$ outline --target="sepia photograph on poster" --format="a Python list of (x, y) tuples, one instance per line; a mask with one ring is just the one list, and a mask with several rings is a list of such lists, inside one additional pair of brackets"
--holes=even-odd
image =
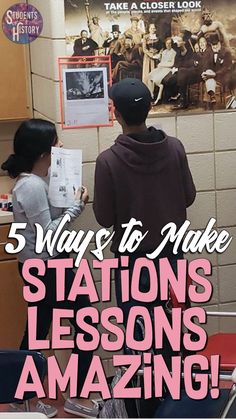
[(112, 64), (112, 79), (113, 83), (128, 77), (141, 79), (149, 88), (153, 98), (152, 107), (150, 113), (197, 112), (201, 113), (207, 110), (222, 110), (235, 109), (236, 68), (236, 11), (233, 0), (214, 0), (148, 1), (106, 2), (102, 0), (64, 0), (65, 6), (67, 56), (93, 56), (110, 55)]

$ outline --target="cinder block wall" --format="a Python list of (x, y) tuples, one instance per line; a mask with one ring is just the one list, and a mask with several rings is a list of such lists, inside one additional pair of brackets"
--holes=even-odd
[[(189, 162), (197, 189), (197, 197), (195, 202), (188, 212), (188, 218), (191, 222), (191, 229), (204, 229), (211, 217), (216, 218), (218, 231), (224, 228), (228, 230), (233, 237), (232, 243), (227, 251), (221, 255), (213, 254), (209, 255), (204, 252), (200, 257), (207, 257), (211, 260), (213, 267), (212, 282), (214, 286), (214, 293), (206, 308), (210, 310), (227, 310), (236, 311), (236, 165), (236, 138), (235, 134), (236, 118), (236, 112), (206, 112), (203, 114), (155, 117), (148, 120), (149, 124), (159, 124), (168, 134), (176, 136), (182, 140), (188, 155)], [(58, 133), (66, 148), (79, 148), (83, 150), (83, 183), (88, 186), (90, 193), (90, 201), (85, 211), (76, 224), (77, 228), (97, 230), (99, 226), (96, 222), (92, 211), (93, 189), (93, 182), (95, 163), (98, 153), (110, 146), (120, 132), (120, 128), (116, 121), (113, 128), (66, 130), (62, 131), (59, 123), (60, 117), (59, 84), (57, 57), (66, 55), (65, 38), (64, 0), (49, 0), (45, 2), (38, 0), (31, 0), (31, 4), (38, 8), (43, 16), (44, 26), (41, 36), (30, 45), (32, 73), (32, 84), (34, 115), (52, 120), (57, 124)], [(1, 159), (11, 151), (12, 145), (12, 137), (17, 124), (1, 124), (0, 146), (1, 150)], [(235, 320), (209, 320), (208, 329), (211, 333), (218, 330), (235, 331)], [(199, 257), (199, 255), (188, 255), (189, 260)], [(99, 276), (95, 273), (96, 281), (100, 282)], [(91, 260), (91, 255), (88, 250), (87, 257)], [(110, 362), (105, 362), (108, 371)], [(113, 291), (113, 300), (111, 304), (115, 304)]]

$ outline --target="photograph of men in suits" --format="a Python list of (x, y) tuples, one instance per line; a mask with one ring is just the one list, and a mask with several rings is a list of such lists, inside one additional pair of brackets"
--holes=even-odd
[[(143, 9), (143, 1), (120, 3), (106, 3), (101, 0), (73, 0), (73, 4), (68, 4), (69, 0), (65, 0), (66, 30), (66, 40), (68, 55), (73, 55), (74, 42), (81, 49), (75, 52), (80, 55), (106, 55), (111, 57), (111, 70), (113, 83), (128, 77), (141, 79), (147, 86), (154, 69), (162, 75), (164, 58), (167, 53), (166, 42), (168, 46), (171, 42), (172, 53), (175, 57), (174, 65), (170, 60), (167, 75), (156, 83), (151, 80), (153, 99), (151, 113), (159, 112), (163, 113), (181, 111), (187, 112), (213, 109), (211, 105), (215, 103), (214, 109), (226, 109), (228, 97), (236, 95), (236, 12), (228, 0), (205, 0), (199, 3), (199, 8), (186, 7), (178, 13), (168, 10), (163, 13), (153, 8), (150, 13)], [(206, 65), (212, 54), (212, 40), (213, 36), (218, 36), (221, 54), (224, 49), (229, 51), (220, 67), (224, 66), (229, 57), (230, 64), (224, 71), (224, 77), (217, 73), (222, 70), (217, 69), (215, 77), (211, 64)], [(150, 56), (149, 39), (152, 50), (157, 37), (161, 46), (154, 58)], [(86, 31), (83, 35), (86, 39), (86, 43), (80, 46), (81, 41), (75, 41), (79, 36), (81, 30)], [(95, 41), (97, 48), (87, 45), (88, 40)], [(208, 89), (210, 83), (216, 83), (216, 88)], [(76, 3), (80, 7), (72, 6)]]
[(207, 93), (209, 94), (211, 103), (216, 103), (216, 96), (215, 96), (217, 81), (223, 86), (225, 85), (227, 77), (231, 70), (232, 64), (232, 57), (231, 53), (227, 48), (223, 47), (221, 42), (217, 34), (214, 34), (209, 40), (211, 47), (208, 51), (205, 62), (205, 69), (202, 74), (202, 77), (205, 82)]
[(95, 51), (98, 47), (98, 44), (92, 39), (88, 37), (88, 31), (86, 30), (82, 30), (80, 34), (80, 38), (76, 39), (74, 43), (74, 51), (73, 56), (91, 56), (95, 55)]
[(120, 30), (119, 25), (114, 24), (113, 26), (112, 24), (112, 37), (106, 39), (104, 43), (103, 42), (103, 46), (105, 49), (106, 54), (111, 56), (112, 68), (114, 68), (117, 63), (120, 59), (121, 52), (122, 46), (122, 41), (120, 38)]
[(112, 73), (113, 82), (119, 81), (122, 77), (122, 71), (129, 73), (133, 71), (137, 71), (142, 69), (142, 58), (141, 58), (138, 46), (135, 45), (133, 40), (131, 36), (126, 36), (124, 41), (124, 45), (122, 49), (121, 50), (121, 54), (120, 61), (118, 61)]

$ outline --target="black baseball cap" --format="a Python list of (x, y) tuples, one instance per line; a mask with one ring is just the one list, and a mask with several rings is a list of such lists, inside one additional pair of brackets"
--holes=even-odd
[(150, 91), (147, 87), (141, 80), (133, 78), (126, 78), (114, 84), (109, 90), (109, 96), (113, 101), (114, 105), (119, 112), (137, 111), (141, 109), (150, 108), (151, 103), (152, 99)]

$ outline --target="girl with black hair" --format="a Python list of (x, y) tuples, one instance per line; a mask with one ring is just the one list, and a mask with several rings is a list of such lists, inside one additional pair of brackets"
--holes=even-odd
[[(22, 123), (16, 132), (14, 139), (14, 152), (1, 166), (3, 170), (7, 171), (10, 177), (17, 179), (12, 192), (14, 221), (20, 223), (26, 223), (26, 228), (20, 232), (25, 238), (25, 248), (18, 253), (19, 269), (21, 276), (24, 262), (28, 259), (37, 258), (46, 261), (51, 258), (66, 258), (69, 256), (65, 253), (59, 253), (55, 250), (52, 257), (50, 257), (45, 247), (40, 255), (34, 252), (36, 236), (35, 223), (40, 223), (45, 233), (49, 230), (55, 231), (64, 215), (69, 213), (71, 221), (79, 217), (89, 199), (87, 189), (83, 187), (76, 192), (74, 205), (66, 209), (53, 207), (50, 203), (48, 196), (48, 184), (46, 180), (51, 162), (51, 147), (62, 147), (62, 144), (58, 138), (54, 124), (48, 121), (39, 119), (32, 119)], [(76, 311), (81, 308), (90, 306), (90, 302), (87, 296), (82, 295), (78, 296), (75, 302), (70, 301), (56, 302), (56, 269), (46, 269), (45, 276), (39, 276), (37, 268), (32, 268), (29, 273), (38, 277), (45, 283), (46, 295), (42, 301), (35, 303), (28, 303), (28, 305), (37, 305), (38, 320), (37, 325), (37, 336), (38, 340), (45, 339), (48, 334), (52, 319), (52, 313), (54, 308), (72, 309)], [(96, 409), (89, 400), (79, 399), (74, 400), (68, 399), (65, 403), (65, 410), (70, 413), (85, 417), (96, 416)], [(79, 351), (75, 342), (73, 353), (79, 353), (78, 395), (81, 391), (92, 357), (92, 351)], [(39, 401), (36, 407), (38, 411), (52, 417), (58, 413), (56, 409)], [(73, 269), (66, 269), (65, 294), (67, 299), (74, 277)], [(28, 349), (28, 323), (26, 325), (24, 336), (19, 349)], [(74, 318), (69, 320), (74, 328), (75, 334), (84, 332), (79, 329)], [(85, 340), (89, 341), (91, 337), (85, 334)], [(31, 285), (31, 292), (35, 292), (35, 287)]]

